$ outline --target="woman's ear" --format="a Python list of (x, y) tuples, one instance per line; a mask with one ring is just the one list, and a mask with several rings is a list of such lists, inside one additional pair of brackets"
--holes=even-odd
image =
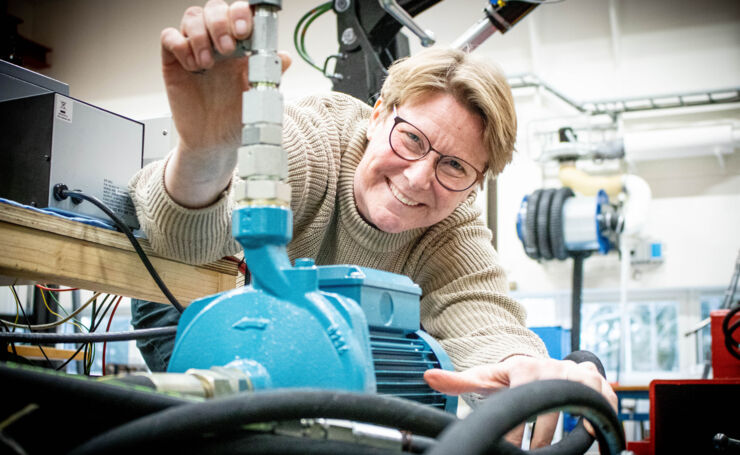
[(370, 117), (366, 135), (368, 141), (370, 141), (375, 130), (382, 124), (385, 117), (383, 113), (383, 103), (382, 98), (378, 98), (374, 106)]

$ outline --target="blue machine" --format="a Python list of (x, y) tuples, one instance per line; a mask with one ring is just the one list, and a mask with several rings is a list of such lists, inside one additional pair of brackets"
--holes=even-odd
[(217, 376), (210, 394), (214, 396), (225, 381), (234, 391), (305, 387), (391, 394), (456, 412), (456, 401), (431, 390), (423, 380), (423, 372), (430, 368), (452, 369), (451, 362), (440, 346), (428, 335), (420, 331), (419, 304), (420, 288), (407, 277), (353, 266), (316, 267), (312, 259), (298, 259), (292, 267), (285, 248), (292, 236), (292, 212), (288, 209), (291, 191), (287, 183), (287, 155), (282, 147), (282, 97), (278, 89), (281, 73), (281, 64), (277, 54), (277, 14), (282, 0), (253, 0), (254, 26), (251, 42), (239, 42), (238, 51), (249, 51), (249, 82), (254, 88), (243, 93), (242, 146), (237, 150), (240, 181), (234, 184), (234, 198), (240, 206), (232, 215), (232, 236), (244, 247), (244, 256), (252, 276), (251, 285), (195, 301), (181, 315), (168, 372), (198, 375), (197, 381), (208, 382), (205, 376)]
[(245, 258), (252, 274), (252, 282), (248, 286), (194, 301), (182, 314), (168, 372), (185, 372), (191, 368), (202, 369), (225, 367), (238, 370), (250, 379), (248, 389), (307, 387), (391, 394), (455, 412), (457, 401), (430, 389), (423, 380), (423, 372), (430, 368), (453, 369), (448, 356), (434, 339), (419, 329), (419, 304), (420, 288), (407, 277), (386, 272), (354, 266), (315, 266), (312, 259), (298, 259), (292, 267), (285, 248), (291, 238), (292, 214), (287, 208), (267, 206), (246, 206), (233, 212), (233, 235), (244, 248)]

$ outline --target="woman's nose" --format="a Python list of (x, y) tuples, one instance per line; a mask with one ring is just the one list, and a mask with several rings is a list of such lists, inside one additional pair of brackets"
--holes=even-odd
[(428, 190), (431, 186), (435, 177), (434, 176), (436, 164), (433, 156), (427, 156), (422, 159), (417, 161), (409, 161), (403, 173), (406, 177), (411, 188), (421, 190)]

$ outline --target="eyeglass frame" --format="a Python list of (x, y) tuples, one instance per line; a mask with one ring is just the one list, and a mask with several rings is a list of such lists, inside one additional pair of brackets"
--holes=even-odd
[[(434, 172), (435, 178), (442, 187), (449, 191), (456, 192), (462, 192), (468, 190), (485, 177), (485, 173), (488, 168), (487, 164), (482, 172), (466, 160), (453, 155), (446, 155), (433, 148), (429, 139), (423, 131), (415, 125), (399, 116), (397, 112), (397, 108), (394, 104), (393, 109), (393, 117), (394, 123), (389, 133), (389, 145), (396, 156), (406, 161), (413, 162), (420, 161), (428, 156), (432, 150), (440, 156), (435, 163)], [(429, 145), (429, 149), (422, 155), (415, 159), (409, 159), (399, 154), (394, 147), (391, 139), (393, 132), (399, 123), (407, 123), (418, 131), (422, 135)], [(463, 189), (458, 190), (450, 188), (441, 181), (438, 175), (437, 168), (442, 159), (448, 157), (462, 162), (468, 165), (477, 173), (476, 178), (470, 185)]]

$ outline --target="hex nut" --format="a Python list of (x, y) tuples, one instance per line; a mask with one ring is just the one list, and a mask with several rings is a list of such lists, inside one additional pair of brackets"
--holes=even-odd
[(286, 183), (275, 180), (237, 180), (234, 185), (234, 197), (236, 201), (249, 200), (277, 200), (289, 204), (291, 197), (291, 187)]
[(278, 124), (261, 123), (259, 124), (249, 124), (244, 126), (242, 130), (242, 145), (265, 144), (282, 145), (282, 126)]
[(272, 177), (278, 179), (286, 177), (288, 172), (287, 161), (287, 156), (280, 146), (268, 144), (256, 144), (239, 147), (238, 151), (238, 160), (237, 167), (241, 177), (259, 176)]
[(283, 109), (282, 95), (277, 89), (254, 88), (243, 93), (243, 97), (242, 122), (244, 125), (260, 123), (270, 123), (282, 125)]
[(282, 63), (280, 57), (275, 53), (257, 53), (249, 56), (249, 61), (248, 78), (251, 83), (264, 82), (278, 84), (280, 81), (282, 73)]

